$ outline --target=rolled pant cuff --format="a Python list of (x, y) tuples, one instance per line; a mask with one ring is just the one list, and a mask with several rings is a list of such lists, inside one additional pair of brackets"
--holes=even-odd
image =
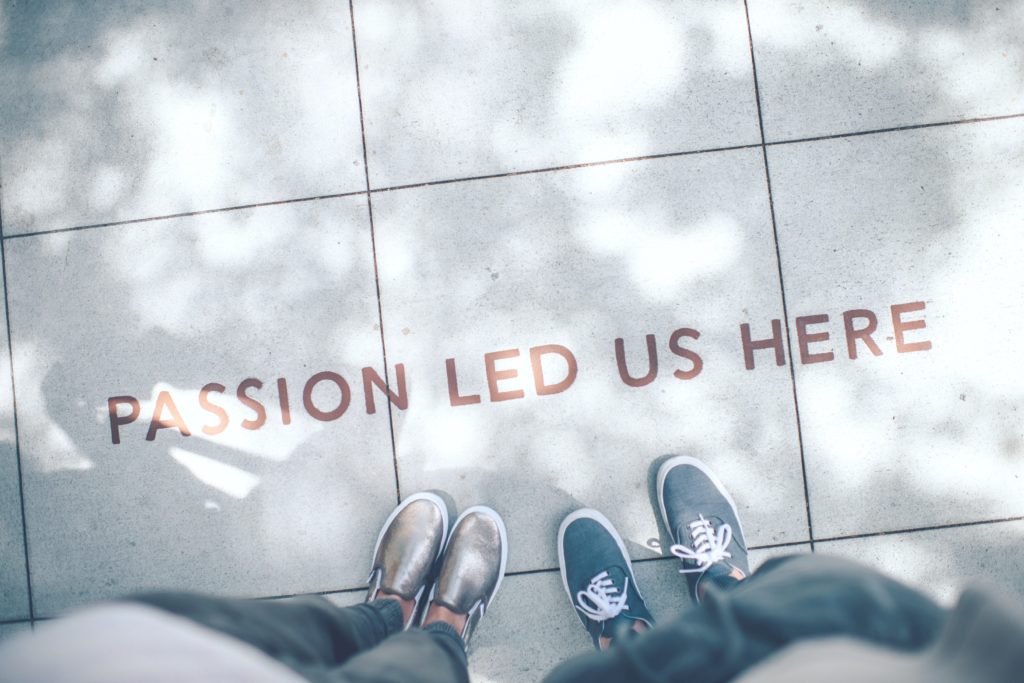
[(424, 631), (432, 634), (444, 643), (457, 646), (447, 648), (458, 655), (464, 665), (467, 665), (466, 647), (466, 643), (454, 627), (449, 624), (442, 622), (432, 622), (423, 628)]
[(384, 631), (383, 636), (391, 635), (402, 631), (404, 627), (404, 617), (400, 603), (396, 600), (388, 599), (378, 599), (368, 603), (365, 603), (381, 620)]

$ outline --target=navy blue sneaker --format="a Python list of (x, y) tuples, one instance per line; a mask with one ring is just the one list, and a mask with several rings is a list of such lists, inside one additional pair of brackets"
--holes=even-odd
[(631, 563), (623, 542), (610, 522), (599, 512), (589, 509), (582, 509), (572, 513), (563, 520), (558, 533), (559, 562), (564, 586), (577, 615), (590, 634), (597, 649), (601, 649), (600, 638), (607, 637), (613, 639), (635, 635), (635, 622), (643, 622), (649, 629), (655, 623), (637, 586)]
[(679, 571), (685, 575), (694, 601), (700, 602), (700, 586), (705, 577), (711, 578), (715, 584), (726, 586), (749, 576), (748, 553), (744, 536), (734, 501), (716, 476), (703, 462), (689, 456), (676, 456), (663, 463), (658, 471), (657, 486), (660, 511), (666, 528), (673, 541), (670, 551), (682, 560), (683, 568)]

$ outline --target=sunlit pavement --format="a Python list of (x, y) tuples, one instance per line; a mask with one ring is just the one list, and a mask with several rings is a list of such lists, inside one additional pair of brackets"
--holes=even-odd
[(625, 537), (656, 618), (668, 619), (688, 602), (651, 506), (657, 458), (670, 453), (695, 454), (716, 468), (738, 501), (755, 565), (770, 555), (815, 551), (852, 556), (915, 583), (948, 604), (963, 583), (984, 577), (1024, 595), (1024, 376), (1019, 355), (1024, 317), (1024, 2), (729, 1), (404, 3), (393, 0), (285, 3), (14, 3), (0, 3), (0, 207), (7, 325), (0, 451), (0, 637), (80, 604), (145, 588), (182, 588), (264, 598), (319, 591), (341, 604), (359, 601), (377, 528), (400, 497), (425, 488), (443, 491), (459, 509), (486, 502), (506, 517), (511, 543), (508, 579), (474, 641), (471, 665), (477, 681), (532, 681), (564, 657), (591, 647), (561, 587), (554, 541), (560, 518), (581, 505), (602, 509)]

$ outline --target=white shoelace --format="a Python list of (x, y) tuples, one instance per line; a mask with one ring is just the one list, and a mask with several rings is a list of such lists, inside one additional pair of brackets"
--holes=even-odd
[(699, 519), (689, 524), (690, 536), (693, 544), (693, 548), (680, 544), (670, 546), (670, 552), (681, 559), (697, 563), (697, 567), (680, 569), (680, 573), (696, 573), (703, 572), (716, 563), (732, 557), (727, 549), (732, 539), (732, 531), (729, 524), (723, 523), (716, 531), (710, 521), (700, 515)]
[(576, 608), (589, 618), (596, 621), (604, 621), (614, 618), (621, 612), (629, 607), (626, 603), (629, 580), (627, 577), (621, 594), (616, 595), (619, 591), (606, 571), (594, 576), (585, 590), (577, 592), (577, 603)]

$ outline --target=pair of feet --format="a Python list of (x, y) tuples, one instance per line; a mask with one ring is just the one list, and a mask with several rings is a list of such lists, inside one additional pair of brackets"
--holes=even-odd
[[(744, 579), (749, 573), (746, 545), (734, 501), (714, 474), (702, 461), (686, 456), (676, 456), (661, 464), (657, 478), (659, 512), (672, 542), (670, 552), (681, 560), (691, 595), (698, 602), (702, 599), (707, 582), (725, 585)], [(596, 510), (581, 509), (567, 516), (560, 526), (558, 537), (559, 559), (564, 586), (575, 609), (598, 649), (606, 648), (614, 639), (629, 636), (653, 626), (654, 620), (639, 589), (624, 543), (609, 520)]]
[(473, 631), (496, 594), (504, 575), (507, 558), (507, 533), (501, 517), (491, 508), (478, 506), (464, 510), (450, 530), (447, 506), (436, 494), (423, 492), (408, 497), (390, 514), (377, 538), (366, 600), (393, 599), (401, 603), (406, 630), (414, 625), (426, 626), (438, 622), (448, 623), (468, 643)]
[[(507, 533), (501, 517), (491, 508), (479, 506), (464, 511), (449, 532), (447, 506), (437, 495), (419, 492), (403, 501), (389, 516), (377, 539), (366, 601), (387, 598), (402, 604), (405, 628), (439, 622), (450, 624), (467, 642), (501, 585), (507, 559)], [(735, 504), (722, 484), (705, 464), (689, 456), (676, 456), (661, 465), (657, 479), (659, 512), (672, 541), (669, 552), (681, 559), (692, 597), (700, 602), (707, 582), (726, 584), (744, 579), (749, 573), (746, 545)], [(607, 646), (613, 640), (654, 626), (654, 620), (639, 589), (625, 545), (609, 520), (596, 510), (582, 509), (567, 516), (558, 530), (558, 548), (562, 579), (572, 604), (599, 649)]]

